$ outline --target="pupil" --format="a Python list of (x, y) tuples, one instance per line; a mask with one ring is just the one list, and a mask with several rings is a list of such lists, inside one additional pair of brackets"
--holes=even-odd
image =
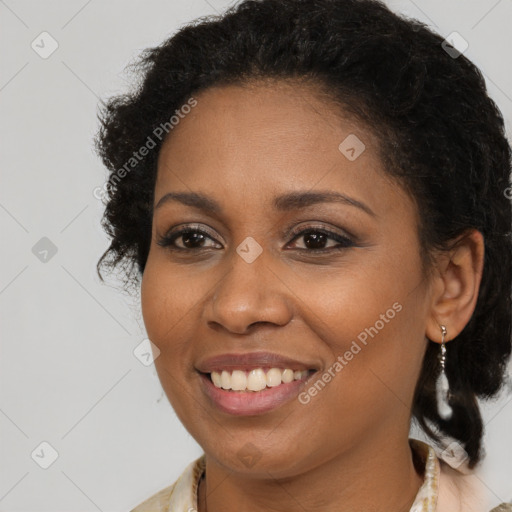
[(326, 240), (326, 235), (322, 233), (309, 233), (311, 234), (304, 235), (305, 243), (305, 245), (309, 248), (317, 249), (319, 248), (323, 248), (324, 245)]
[[(195, 248), (194, 244), (198, 242), (204, 241), (204, 236), (200, 233), (186, 233), (182, 235), (183, 237), (183, 243), (186, 247), (191, 248)], [(191, 244), (191, 247), (188, 245)]]

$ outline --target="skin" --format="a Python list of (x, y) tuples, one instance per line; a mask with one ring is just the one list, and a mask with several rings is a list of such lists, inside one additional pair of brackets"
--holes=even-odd
[[(422, 275), (418, 231), (418, 211), (412, 198), (382, 170), (377, 136), (317, 94), (313, 87), (287, 82), (209, 88), (195, 96), (199, 104), (172, 130), (160, 151), (154, 203), (153, 238), (142, 282), (142, 311), (149, 338), (162, 351), (155, 363), (163, 387), (180, 420), (206, 453), (206, 475), (199, 487), (199, 512), (319, 510), (328, 511), (408, 511), (421, 484), (423, 476), (414, 469), (408, 438), (413, 394), (427, 343), (441, 342), (441, 323), (448, 328), (447, 341), (456, 337), (470, 319), (476, 303), (483, 265), (483, 240), (480, 232), (470, 231), (451, 252), (436, 254), (435, 264), (428, 276)], [(322, 375), (361, 333), (397, 302), (403, 307), (307, 405), (295, 399), (270, 412), (256, 416), (238, 417), (219, 411), (203, 392), (195, 366), (199, 360), (227, 352), (269, 351), (315, 365)], [(336, 191), (366, 204), (374, 215), (348, 204), (326, 202), (286, 212), (273, 210), (272, 198), (290, 191)], [(288, 227), (308, 228), (313, 226), (351, 237), (355, 244), (320, 256), (307, 247), (307, 236), (290, 236)], [(209, 231), (201, 250), (175, 253), (157, 243), (170, 229), (189, 222)], [(165, 194), (176, 191), (205, 193), (221, 204), (222, 212), (218, 217), (172, 200), (155, 207)], [(356, 134), (367, 148), (355, 161), (348, 160), (337, 147), (350, 134)], [(250, 235), (264, 251), (252, 264), (241, 258), (235, 250)], [(261, 457), (252, 467), (246, 467), (237, 453), (251, 442)], [(340, 244), (329, 237), (323, 245), (329, 249)], [(183, 236), (174, 243), (184, 248)]]

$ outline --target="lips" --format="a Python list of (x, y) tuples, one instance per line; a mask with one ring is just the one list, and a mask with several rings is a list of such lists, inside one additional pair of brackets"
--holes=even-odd
[[(309, 363), (268, 352), (253, 352), (251, 353), (235, 353), (218, 355), (199, 362), (195, 367), (201, 375), (201, 388), (211, 403), (219, 410), (234, 416), (263, 414), (271, 411), (283, 405), (296, 397), (311, 375), (320, 368), (316, 363)], [(280, 373), (278, 382), (272, 383), (267, 380), (266, 387), (264, 383), (254, 386), (250, 383), (251, 374), (258, 379), (258, 374), (269, 376), (269, 372)], [(230, 387), (235, 382), (230, 379), (235, 375), (240, 378), (242, 373), (248, 375), (247, 387), (254, 389), (247, 389), (245, 385), (235, 386), (235, 390)], [(220, 385), (218, 380), (221, 376), (229, 381), (227, 386)], [(280, 379), (289, 373), (289, 377)], [(282, 374), (277, 369), (283, 369)]]

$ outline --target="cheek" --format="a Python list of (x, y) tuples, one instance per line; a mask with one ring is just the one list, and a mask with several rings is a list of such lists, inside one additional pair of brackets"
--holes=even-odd
[(340, 271), (336, 277), (317, 279), (314, 287), (309, 288), (307, 307), (302, 312), (309, 326), (314, 326), (316, 334), (328, 349), (328, 356), (332, 363), (339, 362), (330, 372), (335, 375), (328, 385), (333, 393), (328, 393), (331, 406), (339, 410), (341, 414), (351, 411), (357, 416), (362, 407), (370, 407), (376, 412), (381, 410), (383, 415), (390, 406), (408, 413), (404, 405), (411, 402), (416, 380), (419, 374), (425, 346), (424, 335), (425, 298), (421, 278), (419, 267), (412, 255), (408, 260), (402, 257), (400, 266), (390, 258), (377, 264), (349, 272)]
[(173, 310), (168, 307), (169, 293), (161, 279), (158, 279), (158, 270), (149, 258), (141, 281), (141, 306), (144, 323), (149, 339), (161, 349), (162, 334), (165, 330), (165, 324), (169, 321), (169, 316), (166, 312), (168, 309), (171, 315)]
[(181, 345), (180, 341), (186, 333), (184, 331), (191, 322), (184, 321), (192, 311), (198, 300), (191, 288), (180, 281), (179, 273), (171, 272), (166, 264), (158, 259), (149, 257), (141, 282), (141, 305), (144, 322), (149, 339), (159, 348), (164, 356), (169, 352), (179, 352)]
[(305, 304), (301, 314), (305, 316), (305, 323), (315, 326), (314, 331), (330, 347), (333, 354), (341, 355), (350, 348), (352, 341), (359, 340), (361, 345), (379, 334), (389, 330), (389, 325), (396, 322), (396, 318), (400, 315), (404, 294), (401, 283), (389, 272), (380, 272), (380, 266), (352, 268), (322, 276), (315, 275), (314, 286), (306, 286), (306, 281), (296, 288), (308, 291), (301, 295), (301, 303)]
[(177, 277), (178, 273), (170, 271), (168, 264), (160, 262), (155, 258), (149, 258), (141, 281), (141, 301), (142, 313), (148, 337), (160, 350), (160, 354), (155, 360), (155, 367), (162, 385), (171, 404), (178, 416), (185, 425), (189, 424), (188, 412), (192, 406), (190, 402), (190, 393), (183, 393), (183, 388), (190, 379), (196, 377), (193, 369), (190, 339), (193, 339), (192, 326), (196, 323), (190, 320), (194, 305), (199, 301), (196, 297), (191, 296), (190, 289)]

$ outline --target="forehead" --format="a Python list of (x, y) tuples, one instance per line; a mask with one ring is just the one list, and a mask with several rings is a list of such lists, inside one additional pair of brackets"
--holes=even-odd
[[(208, 145), (210, 150), (218, 149), (218, 153), (227, 148), (234, 147), (248, 151), (254, 148), (267, 150), (261, 156), (280, 146), (287, 147), (293, 143), (294, 152), (286, 155), (287, 160), (304, 152), (310, 153), (316, 150), (320, 141), (324, 147), (330, 146), (337, 150), (340, 134), (356, 132), (370, 144), (377, 142), (373, 134), (335, 103), (318, 87), (308, 83), (299, 83), (291, 81), (273, 81), (238, 85), (215, 86), (205, 90), (194, 96), (198, 104), (180, 122), (169, 135), (163, 145), (162, 152), (169, 150), (175, 151), (185, 144), (190, 147), (193, 143), (196, 150), (188, 156), (193, 158)], [(194, 140), (185, 140), (196, 134)]]
[(325, 99), (310, 85), (284, 82), (253, 84), (249, 86), (233, 85), (210, 88), (194, 96), (198, 104), (174, 127), (165, 141), (159, 155), (155, 202), (166, 193), (175, 190), (187, 191), (208, 190), (222, 201), (232, 201), (235, 193), (241, 204), (248, 205), (257, 200), (260, 207), (263, 199), (270, 205), (273, 197), (285, 192), (321, 189), (337, 191), (352, 196), (363, 195), (366, 203), (378, 201), (385, 185), (397, 188), (384, 171), (378, 153), (379, 141), (375, 134), (351, 117), (344, 114), (338, 105)]

